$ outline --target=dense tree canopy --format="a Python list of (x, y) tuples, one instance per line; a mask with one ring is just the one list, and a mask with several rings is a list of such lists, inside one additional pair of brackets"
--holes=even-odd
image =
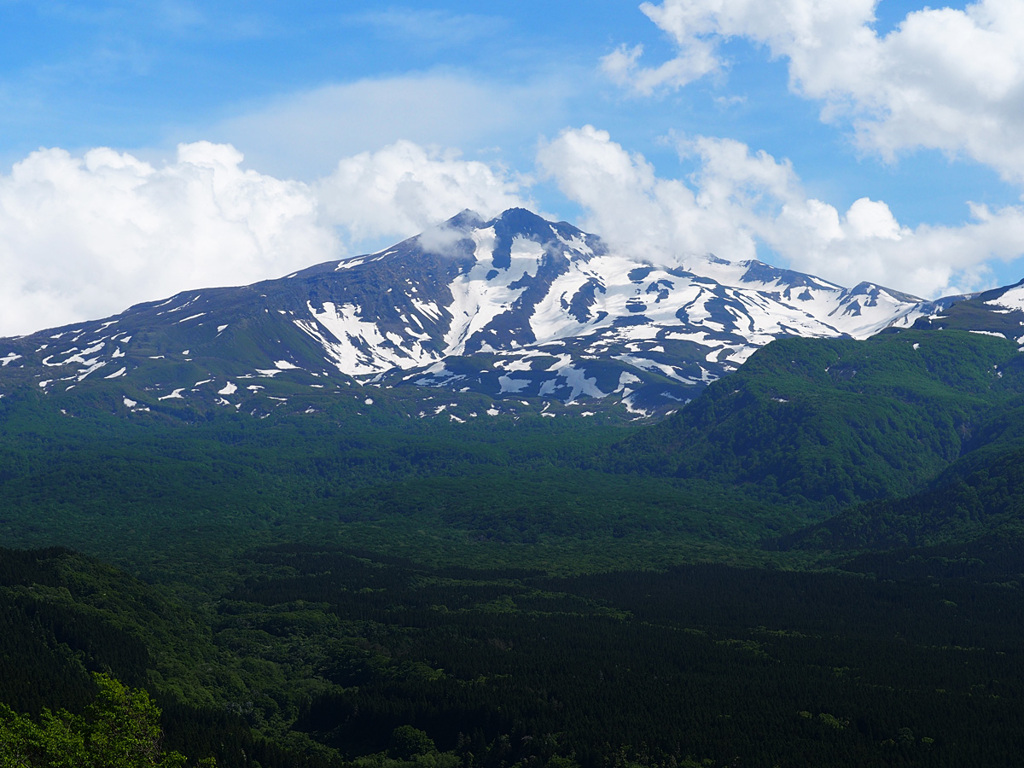
[(46, 708), (37, 720), (15, 712), (0, 704), (0, 765), (4, 768), (182, 768), (188, 762), (181, 753), (163, 750), (159, 709), (144, 690), (128, 688), (109, 676), (97, 673), (93, 676), (99, 693), (81, 716), (62, 709), (54, 712)]

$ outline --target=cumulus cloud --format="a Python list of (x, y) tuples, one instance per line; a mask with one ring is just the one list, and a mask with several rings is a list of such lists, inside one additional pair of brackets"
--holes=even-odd
[(1024, 183), (1024, 134), (1018, 129), (1024, 113), (1024, 11), (1019, 0), (981, 0), (960, 10), (926, 8), (910, 13), (889, 34), (879, 35), (873, 27), (875, 0), (666, 0), (661, 4), (644, 3), (640, 9), (675, 42), (679, 55), (655, 67), (640, 66), (641, 48), (621, 48), (604, 58), (604, 69), (614, 78), (643, 94), (680, 87), (726, 64), (718, 51), (721, 43), (738, 37), (765, 46), (772, 57), (788, 60), (791, 89), (804, 96), (824, 102), (822, 119), (851, 125), (861, 146), (890, 158), (901, 150), (922, 147), (968, 156), (997, 170), (1007, 181)]
[(605, 132), (589, 126), (565, 131), (541, 149), (537, 162), (567, 196), (586, 208), (585, 228), (597, 232), (617, 248), (657, 263), (691, 266), (707, 252), (731, 260), (757, 259), (760, 250), (771, 250), (785, 265), (850, 286), (865, 279), (929, 298), (976, 288), (985, 275), (987, 260), (1018, 258), (1024, 249), (1024, 210), (1015, 206), (997, 210), (972, 205), (969, 221), (957, 227), (923, 226), (912, 228), (900, 225), (885, 202), (861, 198), (843, 212), (828, 203), (808, 196), (790, 164), (730, 139), (699, 137), (677, 139), (680, 153), (698, 160), (698, 170), (686, 181), (661, 178), (641, 155), (628, 152)]
[(199, 142), (179, 146), (175, 159), (158, 167), (130, 155), (99, 147), (77, 157), (62, 149), (39, 150), (14, 165), (9, 175), (0, 175), (0, 333), (10, 335), (113, 314), (141, 301), (159, 299), (181, 290), (218, 285), (237, 285), (273, 277), (346, 254), (364, 244), (364, 239), (407, 237), (470, 206), (488, 214), (521, 202), (516, 181), (499, 169), (406, 142), (342, 160), (331, 175), (311, 184), (285, 180), (242, 168), (243, 155), (231, 146)]
[(241, 155), (230, 147), (202, 142), (179, 147), (176, 159), (160, 168), (108, 149), (95, 149), (78, 158), (61, 149), (39, 150), (15, 165), (9, 176), (0, 176), (0, 268), (5, 276), (0, 286), (0, 333), (12, 334), (119, 311), (131, 303), (158, 298), (184, 289), (219, 284), (238, 284), (329, 257), (338, 250), (334, 236), (317, 222), (317, 203), (307, 186), (240, 169)]
[[(311, 183), (284, 180), (243, 168), (243, 155), (231, 146), (202, 142), (180, 145), (174, 158), (160, 165), (102, 147), (77, 156), (60, 149), (40, 150), (19, 161), (0, 183), (0, 336), (114, 314), (132, 304), (200, 286), (245, 284), (426, 232), (429, 244), (443, 251), (452, 236), (436, 225), (467, 207), (487, 217), (513, 206), (535, 207), (529, 197), (532, 180), (455, 153), (401, 141), (342, 159), (331, 173)], [(662, 178), (642, 155), (625, 150), (606, 132), (588, 127), (567, 130), (538, 150), (537, 167), (587, 212), (581, 225), (622, 249), (657, 263), (693, 266), (707, 253), (734, 260), (759, 257), (850, 285), (865, 279), (928, 297), (981, 286), (989, 260), (1018, 258), (1024, 242), (1024, 208), (971, 206), (968, 220), (960, 226), (903, 226), (884, 202), (862, 198), (843, 211), (806, 193), (792, 165), (733, 140), (698, 136), (674, 138), (680, 154), (695, 162), (697, 170), (687, 179)]]
[(750, 236), (721, 218), (710, 217), (689, 186), (678, 180), (659, 178), (653, 166), (637, 153), (630, 153), (613, 141), (607, 132), (587, 126), (581, 129), (565, 130), (558, 138), (542, 147), (537, 156), (542, 171), (555, 180), (563, 193), (586, 209), (583, 227), (600, 235), (615, 246), (636, 256), (662, 263), (678, 262), (688, 255), (719, 251), (727, 258), (754, 258), (757, 246)]
[(322, 206), (321, 219), (343, 228), (349, 241), (366, 241), (376, 238), (414, 235), (468, 207), (484, 216), (493, 216), (510, 207), (531, 205), (521, 197), (522, 180), (482, 162), (463, 160), (456, 151), (430, 150), (409, 141), (401, 141), (375, 152), (366, 152), (341, 160), (332, 174), (313, 185)]

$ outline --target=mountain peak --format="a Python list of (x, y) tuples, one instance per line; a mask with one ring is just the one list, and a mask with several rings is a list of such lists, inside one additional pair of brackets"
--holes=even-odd
[(666, 412), (693, 398), (709, 382), (737, 369), (758, 347), (782, 336), (867, 336), (893, 324), (909, 324), (928, 309), (914, 298), (876, 288), (847, 290), (815, 277), (757, 262), (700, 261), (699, 271), (656, 265), (610, 249), (600, 239), (563, 222), (551, 222), (524, 208), (513, 208), (488, 221), (467, 209), (440, 226), (379, 252), (327, 263), (249, 287), (193, 291), (133, 308), (112, 318), (4, 341), (0, 349), (0, 392), (20, 381), (51, 395), (95, 386), (113, 392), (111, 399), (132, 411), (182, 400), (202, 406), (262, 413), (302, 401), (295, 388), (311, 394), (339, 393), (358, 384), (391, 388), (413, 403), (436, 396), (439, 391), (488, 398), (487, 413), (523, 407), (616, 411), (642, 416)]
[(444, 227), (454, 229), (470, 229), (477, 228), (484, 225), (485, 221), (481, 215), (472, 209), (466, 208), (445, 222)]

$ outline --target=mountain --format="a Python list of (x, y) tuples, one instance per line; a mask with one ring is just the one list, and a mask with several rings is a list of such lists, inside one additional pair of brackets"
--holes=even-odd
[(951, 465), (922, 490), (908, 496), (880, 500), (850, 507), (831, 518), (782, 537), (778, 543), (785, 548), (848, 552), (857, 550), (957, 546), (984, 541), (1010, 540), (1017, 555), (1017, 574), (1024, 563), (1024, 552), (1019, 545), (1024, 533), (1024, 446), (1017, 443), (995, 445), (966, 455)]
[(20, 386), (37, 387), (49, 396), (91, 401), (120, 412), (231, 409), (262, 416), (278, 410), (317, 411), (342, 401), (364, 413), (384, 403), (405, 414), (459, 419), (531, 408), (549, 415), (566, 412), (590, 415), (615, 409), (637, 417), (668, 413), (693, 398), (710, 382), (734, 371), (758, 348), (781, 336), (866, 338), (887, 327), (906, 326), (946, 308), (955, 298), (933, 304), (865, 282), (849, 290), (812, 276), (751, 261), (732, 263), (707, 255), (678, 266), (660, 266), (610, 249), (597, 237), (517, 208), (488, 221), (466, 211), (437, 228), (377, 253), (320, 264), (284, 277), (242, 287), (186, 291), (163, 301), (137, 305), (113, 317), (0, 340), (0, 395)]
[(782, 339), (757, 351), (738, 372), (709, 386), (698, 400), (668, 419), (630, 436), (610, 450), (605, 463), (612, 471), (682, 478), (700, 478), (737, 487), (746, 486), (759, 498), (814, 507), (816, 514), (861, 501), (902, 496), (919, 490), (960, 457), (994, 444), (1019, 442), (1024, 408), (1024, 366), (1017, 344), (987, 330), (983, 333), (913, 328), (884, 332), (862, 341), (847, 339)]
[(1024, 280), (1013, 285), (1002, 287), (964, 297), (959, 301), (942, 306), (933, 312), (915, 319), (915, 328), (939, 330), (953, 329), (997, 336), (1013, 340), (1019, 344), (1024, 343)]

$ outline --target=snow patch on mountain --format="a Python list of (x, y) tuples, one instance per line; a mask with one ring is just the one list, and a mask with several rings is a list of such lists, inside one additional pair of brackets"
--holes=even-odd
[(395, 368), (405, 369), (420, 366), (437, 358), (424, 348), (416, 338), (407, 346), (401, 346), (403, 339), (382, 332), (375, 322), (362, 319), (360, 308), (353, 304), (336, 305), (325, 301), (319, 311), (307, 301), (308, 310), (316, 325), (304, 320), (294, 320), (296, 325), (318, 341), (339, 371), (353, 376), (377, 374)]
[(986, 304), (993, 306), (1002, 307), (1012, 311), (1024, 311), (1024, 285), (1019, 284), (1008, 288), (997, 297), (987, 301)]
[[(493, 398), (494, 410), (509, 412), (517, 401), (572, 404), (587, 402), (587, 413), (609, 406), (628, 409), (633, 415), (664, 413), (693, 398), (704, 385), (738, 368), (760, 347), (783, 336), (864, 338), (892, 325), (904, 327), (935, 310), (935, 305), (868, 283), (847, 289), (816, 277), (754, 261), (730, 262), (711, 256), (680, 255), (685, 267), (658, 266), (609, 249), (600, 239), (562, 222), (548, 222), (529, 212), (515, 208), (488, 222), (466, 211), (445, 224), (442, 248), (433, 236), (414, 237), (379, 252), (321, 264), (251, 286), (193, 291), (131, 308), (117, 317), (8, 340), (0, 368), (47, 388), (54, 381), (86, 385), (103, 378), (94, 372), (118, 369), (107, 376), (173, 400), (188, 399), (226, 405), (239, 386), (232, 381), (259, 378), (268, 386), (248, 384), (246, 401), (266, 401), (251, 412), (264, 415), (290, 401), (270, 393), (297, 387), (358, 386), (439, 388)], [(1024, 310), (1024, 288), (1019, 286), (994, 297), (993, 312)], [(221, 387), (178, 388), (186, 369), (196, 382), (228, 381)]]

